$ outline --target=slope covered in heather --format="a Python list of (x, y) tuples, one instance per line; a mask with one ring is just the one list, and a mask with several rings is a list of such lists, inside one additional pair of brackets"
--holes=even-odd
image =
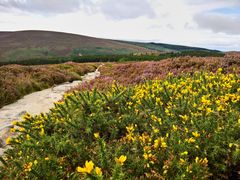
[(41, 59), (41, 61), (48, 60), (53, 58), (66, 57), (91, 56), (105, 55), (109, 55), (148, 54), (157, 54), (169, 52), (198, 51), (215, 52), (214, 51), (202, 48), (197, 48), (184, 46), (174, 45), (155, 43), (145, 43), (122, 41), (113, 40), (90, 37), (81, 35), (58, 32), (44, 31), (18, 31), (16, 32), (0, 32), (0, 62), (12, 62), (35, 59)]

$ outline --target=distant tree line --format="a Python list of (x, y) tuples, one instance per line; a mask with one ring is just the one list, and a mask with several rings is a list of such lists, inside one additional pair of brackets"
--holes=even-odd
[(167, 53), (156, 55), (157, 54), (135, 55), (132, 54), (128, 55), (95, 55), (81, 56), (61, 57), (41, 58), (28, 59), (24, 60), (18, 61), (0, 62), (0, 66), (3, 65), (11, 64), (28, 65), (32, 65), (53, 64), (58, 64), (70, 61), (79, 63), (92, 62), (117, 62), (138, 61), (157, 61), (169, 58), (181, 57), (185, 56), (198, 57), (223, 57), (224, 53), (217, 51), (185, 51), (181, 52), (175, 52)]

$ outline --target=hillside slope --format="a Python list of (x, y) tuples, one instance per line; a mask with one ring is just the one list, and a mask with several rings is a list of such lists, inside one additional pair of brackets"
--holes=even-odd
[[(212, 50), (204, 48), (197, 47), (185, 46), (181, 45), (177, 45), (161, 43), (156, 43), (152, 42), (148, 43), (136, 42), (125, 42), (127, 43), (138, 46), (146, 48), (154, 51), (167, 52), (175, 52), (192, 51), (206, 51), (210, 52), (214, 51), (219, 52), (216, 50)], [(122, 42), (124, 42), (123, 40)]]
[(126, 54), (140, 52), (148, 52), (152, 51), (146, 48), (134, 45), (111, 40), (95, 38), (86, 36), (65, 33), (44, 31), (20, 31), (16, 32), (0, 32), (0, 61), (11, 61), (22, 60), (32, 58), (39, 58), (54, 57), (76, 55), (80, 54), (85, 55), (92, 55), (115, 54)]
[(117, 55), (134, 54), (157, 53), (155, 54), (170, 52), (197, 51), (213, 51), (208, 49), (166, 44), (158, 43), (147, 43), (133, 42), (113, 40), (97, 38), (80, 35), (66, 33), (46, 31), (18, 31), (16, 32), (0, 32), (0, 62), (13, 62), (32, 59), (47, 59), (51, 58), (79, 56), (90, 55)]

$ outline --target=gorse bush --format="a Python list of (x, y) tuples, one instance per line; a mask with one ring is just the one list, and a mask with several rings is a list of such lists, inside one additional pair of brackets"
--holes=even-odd
[(15, 123), (12, 132), (18, 132), (19, 136), (6, 142), (12, 146), (1, 159), (2, 163), (0, 175), (1, 179), (21, 178), (32, 179), (36, 178), (43, 179), (110, 179), (172, 179), (204, 179), (212, 177), (225, 179), (239, 177), (240, 149), (240, 79), (238, 73), (222, 74), (221, 69), (215, 73), (197, 72), (191, 75), (182, 75), (175, 77), (171, 74), (164, 80), (158, 80), (148, 81), (142, 84), (128, 87), (113, 85), (111, 89), (103, 93), (96, 90), (83, 92), (75, 92), (66, 94), (63, 102), (56, 103), (54, 109), (48, 114), (43, 114), (33, 117), (28, 114), (24, 115), (24, 121)]

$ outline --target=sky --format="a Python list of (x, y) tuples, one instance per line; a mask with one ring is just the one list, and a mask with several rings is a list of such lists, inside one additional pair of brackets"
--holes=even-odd
[(156, 42), (185, 45), (216, 49), (225, 51), (240, 50), (240, 0), (0, 0), (0, 31), (37, 30), (48, 30), (72, 33), (102, 38), (137, 41), (150, 42)]

